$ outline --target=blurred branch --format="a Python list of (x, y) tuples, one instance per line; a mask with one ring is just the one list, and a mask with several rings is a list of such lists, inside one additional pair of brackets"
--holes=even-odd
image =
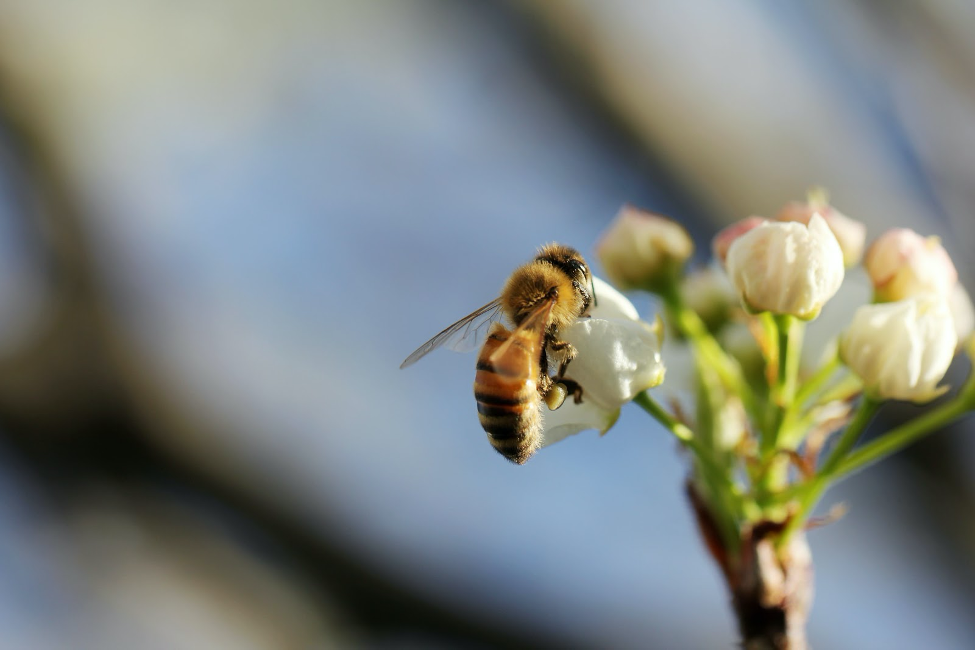
[(177, 452), (157, 445), (141, 423), (132, 385), (113, 347), (118, 330), (100, 290), (91, 250), (86, 239), (84, 209), (46, 139), (42, 125), (30, 122), (31, 111), (18, 109), (9, 79), (0, 79), (0, 131), (12, 153), (21, 183), (24, 229), (37, 237), (50, 283), (46, 315), (35, 332), (16, 349), (0, 357), (0, 443), (11, 449), (41, 480), (54, 507), (70, 507), (81, 486), (106, 483), (118, 490), (174, 486), (194, 500), (216, 505), (272, 543), (284, 565), (326, 594), (367, 638), (376, 634), (419, 633), (457, 644), (520, 648), (568, 647), (565, 639), (553, 639), (488, 618), (452, 610), (377, 570), (338, 543), (325, 537), (241, 484), (216, 476)]

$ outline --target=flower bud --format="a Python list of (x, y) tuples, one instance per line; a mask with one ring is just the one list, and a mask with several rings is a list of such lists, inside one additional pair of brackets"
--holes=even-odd
[(714, 237), (712, 243), (712, 248), (714, 256), (719, 262), (721, 266), (725, 265), (726, 260), (729, 249), (734, 240), (751, 230), (767, 222), (767, 220), (758, 216), (751, 216), (732, 224), (721, 230)]
[(975, 308), (974, 304), (962, 283), (957, 282), (951, 291), (948, 301), (950, 311), (952, 315), (957, 336), (957, 351), (962, 350), (974, 333), (975, 323)]
[(897, 301), (914, 295), (931, 294), (948, 297), (957, 279), (957, 272), (949, 256), (937, 237), (923, 237), (911, 230), (899, 228), (887, 231), (870, 246), (865, 256), (864, 265), (875, 288), (876, 301), (881, 302)]
[(848, 217), (838, 211), (817, 195), (813, 195), (806, 203), (796, 202), (791, 202), (784, 206), (776, 217), (778, 221), (790, 222), (809, 223), (814, 214), (820, 214), (825, 220), (829, 228), (835, 236), (843, 253), (845, 268), (851, 268), (858, 264), (863, 252), (866, 238), (866, 228), (864, 224)]
[(946, 387), (938, 388), (937, 384), (944, 376), (952, 360), (957, 342), (952, 316), (945, 299), (938, 296), (918, 296), (896, 302), (865, 305), (857, 310), (847, 331), (842, 334), (839, 349), (841, 360), (862, 379), (867, 395), (876, 399), (898, 399), (921, 403), (929, 401), (946, 391)]
[(776, 314), (791, 315), (804, 319), (812, 319), (818, 315), (822, 307), (839, 289), (844, 277), (843, 251), (822, 216), (815, 214), (806, 227), (799, 223), (766, 222), (735, 239), (729, 249), (726, 264), (727, 272), (745, 307), (752, 312), (770, 311)]
[(713, 264), (693, 271), (682, 277), (680, 291), (685, 305), (696, 313), (710, 332), (717, 332), (728, 323), (734, 312), (739, 312), (739, 303), (729, 279), (723, 271)]
[(596, 253), (613, 284), (622, 289), (654, 289), (675, 281), (685, 262), (694, 252), (694, 244), (687, 231), (678, 223), (667, 218), (626, 204), (602, 236), (596, 247)]

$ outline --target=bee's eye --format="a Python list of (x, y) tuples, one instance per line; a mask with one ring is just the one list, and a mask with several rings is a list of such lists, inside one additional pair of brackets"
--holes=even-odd
[(585, 278), (587, 273), (586, 267), (583, 263), (579, 261), (574, 259), (570, 259), (567, 263), (568, 268), (572, 270), (575, 274), (579, 274), (580, 276)]

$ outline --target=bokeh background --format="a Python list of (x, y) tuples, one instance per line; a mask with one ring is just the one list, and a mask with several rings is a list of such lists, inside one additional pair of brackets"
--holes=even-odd
[[(667, 435), (629, 408), (606, 438), (584, 432), (515, 468), (492, 451), (477, 423), (471, 392), (473, 358), (440, 352), (402, 373), (398, 362), (434, 332), (493, 297), (509, 272), (542, 243), (557, 239), (588, 252), (621, 203), (630, 202), (679, 218), (697, 238), (704, 262), (711, 232), (750, 213), (767, 215), (821, 183), (842, 212), (868, 223), (870, 236), (899, 225), (942, 237), (971, 296), (974, 289), (974, 4), (964, 1), (551, 2), (164, 0), (1, 0), (0, 25), (0, 648), (582, 647), (732, 648), (737, 636), (721, 578), (703, 551), (682, 492), (683, 462)], [(973, 417), (831, 491), (851, 507), (844, 521), (810, 534), (818, 575), (810, 637), (817, 648), (964, 648), (974, 644)], [(882, 414), (893, 422), (914, 411), (897, 405)]]

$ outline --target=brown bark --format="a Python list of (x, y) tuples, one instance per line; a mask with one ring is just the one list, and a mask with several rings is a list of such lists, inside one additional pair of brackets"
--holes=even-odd
[(790, 541), (779, 548), (774, 544), (784, 523), (760, 522), (742, 529), (738, 549), (727, 549), (707, 506), (690, 482), (688, 493), (694, 507), (699, 528), (710, 553), (721, 569), (728, 585), (742, 638), (742, 646), (747, 650), (805, 650), (809, 647), (806, 638), (806, 625), (814, 590), (813, 564), (805, 535), (801, 532), (795, 533)]

